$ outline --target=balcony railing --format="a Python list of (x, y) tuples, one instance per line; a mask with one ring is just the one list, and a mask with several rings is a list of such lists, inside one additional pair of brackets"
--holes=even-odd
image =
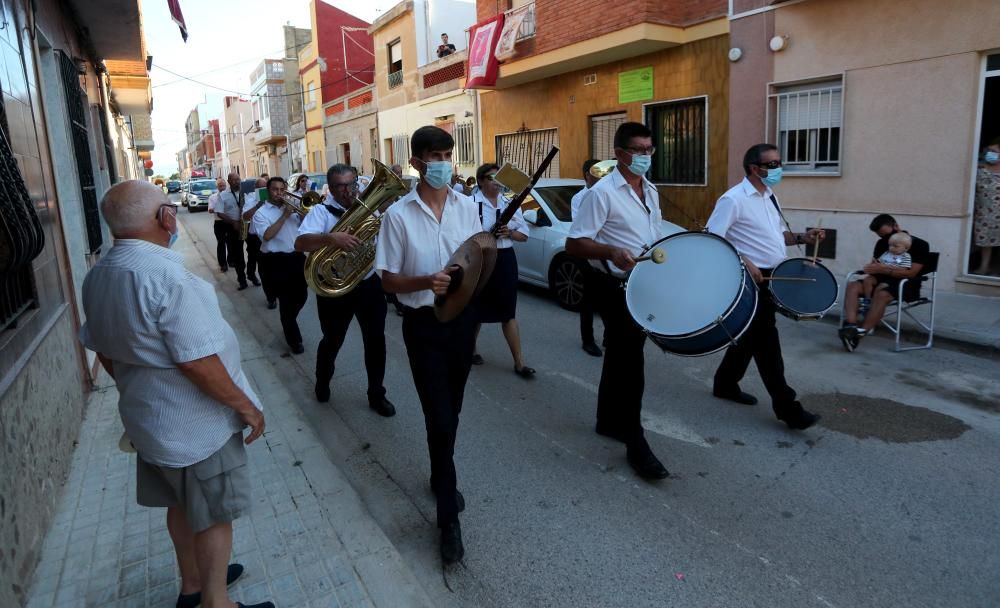
[(403, 84), (403, 70), (397, 70), (399, 71), (392, 72), (388, 74), (388, 86), (390, 89), (395, 88)]
[(515, 40), (518, 41), (535, 36), (535, 3), (532, 2), (512, 9), (505, 12), (505, 16), (509, 17), (514, 14), (524, 12), (524, 17)]

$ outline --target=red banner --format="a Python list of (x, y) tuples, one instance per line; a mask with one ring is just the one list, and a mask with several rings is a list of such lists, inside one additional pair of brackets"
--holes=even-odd
[(179, 0), (167, 0), (168, 7), (173, 20), (178, 26), (184, 42), (186, 42), (188, 36), (186, 24), (180, 7)]
[(495, 49), (504, 25), (504, 15), (500, 14), (492, 18), (477, 24), (470, 30), (470, 41), (468, 57), (468, 78), (465, 85), (465, 89), (483, 88), (495, 86), (499, 69), (499, 62), (495, 56)]

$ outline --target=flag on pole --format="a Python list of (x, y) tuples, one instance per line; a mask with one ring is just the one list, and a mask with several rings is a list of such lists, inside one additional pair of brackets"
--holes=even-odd
[(168, 5), (172, 19), (178, 25), (183, 41), (186, 42), (188, 37), (187, 29), (183, 15), (180, 7), (179, 0), (167, 0)]

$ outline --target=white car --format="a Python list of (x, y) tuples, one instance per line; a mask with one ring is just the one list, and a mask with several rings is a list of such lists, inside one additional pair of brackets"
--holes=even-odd
[[(577, 310), (583, 297), (583, 266), (586, 262), (565, 253), (565, 242), (571, 226), (571, 198), (585, 186), (582, 179), (541, 179), (521, 205), (525, 220), (530, 224), (529, 239), (524, 242), (514, 242), (513, 246), (517, 257), (520, 281), (534, 285), (548, 288), (561, 306), (571, 310)], [(675, 224), (663, 221), (663, 232), (665, 236), (686, 230)]]

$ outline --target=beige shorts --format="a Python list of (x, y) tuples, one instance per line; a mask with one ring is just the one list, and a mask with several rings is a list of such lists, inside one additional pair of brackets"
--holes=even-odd
[(216, 452), (204, 460), (187, 467), (176, 468), (154, 465), (137, 458), (137, 504), (149, 507), (181, 507), (187, 516), (189, 524), (196, 534), (215, 525), (231, 522), (241, 516), (250, 506), (250, 484), (246, 453), (241, 432), (235, 434)]

